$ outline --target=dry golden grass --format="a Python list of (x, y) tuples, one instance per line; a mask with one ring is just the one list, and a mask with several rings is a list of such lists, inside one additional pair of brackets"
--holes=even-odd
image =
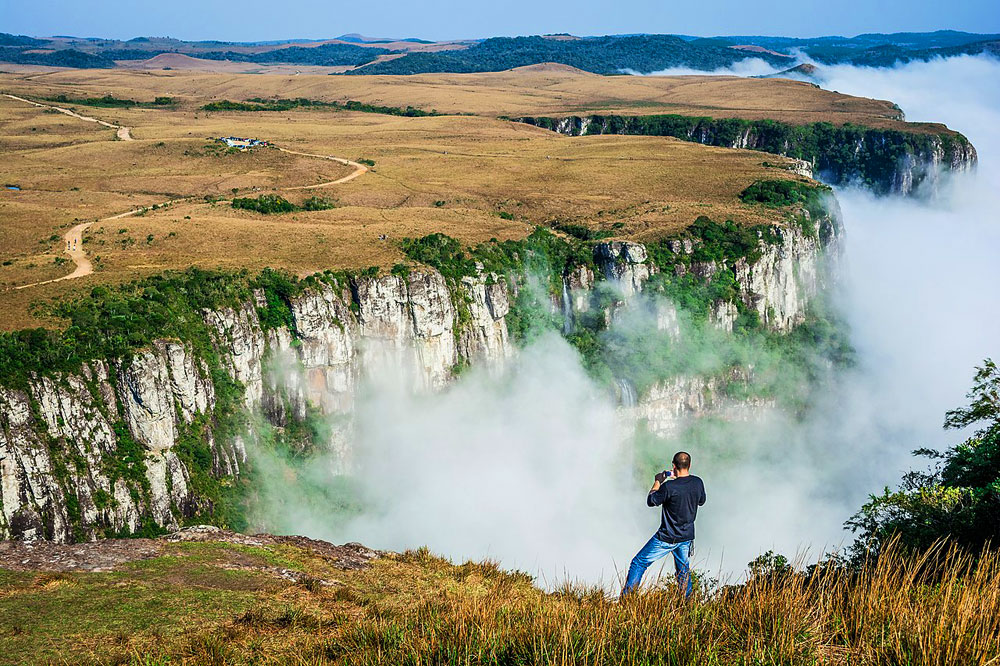
[[(127, 564), (113, 572), (41, 574), (0, 571), (0, 639), (3, 663), (63, 662), (113, 664), (515, 664), (786, 664), (792, 666), (987, 666), (1000, 660), (1000, 556), (990, 551), (979, 560), (941, 546), (919, 558), (891, 550), (876, 563), (857, 569), (830, 568), (810, 577), (797, 573), (760, 575), (745, 584), (697, 593), (685, 601), (671, 581), (620, 603), (600, 589), (569, 585), (550, 593), (534, 587), (527, 575), (503, 570), (490, 562), (455, 565), (420, 550), (376, 560), (370, 568), (343, 572), (310, 550), (292, 546), (243, 548), (225, 543), (171, 545), (163, 557)], [(275, 577), (273, 566), (301, 572), (297, 584)]]
[[(0, 291), (0, 329), (49, 323), (34, 317), (27, 306), (33, 301), (103, 282), (117, 282), (173, 267), (246, 268), (281, 267), (301, 275), (325, 269), (389, 266), (403, 259), (396, 243), (403, 237), (442, 232), (471, 244), (491, 239), (523, 238), (535, 225), (559, 221), (613, 229), (619, 237), (646, 240), (682, 229), (701, 214), (753, 224), (773, 220), (774, 213), (740, 203), (736, 195), (757, 179), (794, 177), (784, 169), (763, 167), (764, 162), (782, 164), (782, 159), (756, 152), (705, 147), (668, 138), (603, 136), (568, 138), (537, 128), (484, 117), (456, 116), (413, 118), (331, 111), (211, 113), (181, 109), (85, 109), (87, 115), (132, 128), (133, 141), (114, 141), (114, 131), (0, 96), (0, 119), (6, 158), (0, 165), (0, 181), (21, 185), (21, 192), (0, 191), (0, 245), (3, 249)], [(376, 168), (349, 182), (312, 190), (286, 189), (336, 180), (352, 169), (331, 161), (270, 150), (229, 153), (212, 148), (209, 138), (232, 134), (265, 138), (284, 148), (311, 154), (375, 160)], [(204, 196), (232, 198), (234, 188), (239, 197), (275, 192), (296, 203), (314, 195), (336, 200), (337, 209), (266, 216), (206, 202)], [(83, 240), (97, 272), (81, 279), (14, 291), (9, 288), (67, 275), (74, 267), (62, 262), (64, 232), (76, 223), (95, 220)], [(128, 218), (106, 221), (109, 216), (179, 198), (173, 205)]]
[(839, 124), (846, 122), (919, 131), (933, 126), (897, 121), (898, 110), (888, 101), (854, 97), (820, 89), (810, 83), (781, 79), (755, 79), (715, 76), (682, 76), (666, 77), (602, 76), (562, 67), (529, 67), (503, 72), (475, 74), (424, 74), (408, 76), (351, 76), (212, 73), (183, 71), (63, 70), (49, 72), (0, 75), (0, 89), (28, 94), (82, 96), (113, 92), (117, 96), (149, 101), (159, 94), (176, 97), (193, 108), (213, 99), (242, 100), (253, 97), (306, 98), (329, 101), (357, 100), (374, 104), (432, 109), (445, 113), (469, 113), (493, 117), (526, 115), (543, 116), (597, 113), (642, 114), (671, 113), (712, 117), (769, 118), (795, 123), (827, 121)]

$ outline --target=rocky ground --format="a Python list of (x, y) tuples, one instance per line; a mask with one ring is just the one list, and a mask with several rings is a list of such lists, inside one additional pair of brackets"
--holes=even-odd
[[(104, 539), (86, 543), (62, 544), (43, 540), (29, 541), (0, 541), (0, 568), (13, 571), (70, 572), (108, 572), (125, 563), (151, 559), (164, 555), (169, 544), (184, 542), (231, 544), (258, 548), (270, 546), (285, 545), (300, 548), (323, 560), (335, 569), (350, 570), (364, 568), (371, 560), (380, 556), (379, 552), (357, 543), (350, 543), (339, 546), (327, 542), (300, 536), (279, 536), (267, 534), (245, 535), (207, 525), (200, 525), (182, 529), (157, 539)], [(294, 581), (296, 572), (272, 568), (284, 577)], [(269, 568), (257, 566), (257, 570), (265, 570)]]

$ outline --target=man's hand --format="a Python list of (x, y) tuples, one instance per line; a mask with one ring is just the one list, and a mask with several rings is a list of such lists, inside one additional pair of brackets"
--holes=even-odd
[(669, 472), (665, 471), (661, 471), (655, 475), (655, 479), (656, 483), (661, 484), (665, 482), (670, 476)]

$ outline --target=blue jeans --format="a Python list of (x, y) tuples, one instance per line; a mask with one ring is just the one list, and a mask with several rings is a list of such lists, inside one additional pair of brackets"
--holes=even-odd
[(629, 567), (626, 583), (622, 592), (623, 597), (639, 585), (646, 570), (653, 563), (671, 553), (673, 554), (678, 585), (685, 590), (685, 595), (690, 596), (693, 590), (693, 585), (690, 574), (689, 559), (689, 554), (692, 541), (676, 543), (668, 543), (660, 540), (654, 535), (633, 558)]

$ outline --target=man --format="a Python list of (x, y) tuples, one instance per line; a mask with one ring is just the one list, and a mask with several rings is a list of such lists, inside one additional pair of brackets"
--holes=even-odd
[(648, 507), (662, 506), (660, 528), (634, 557), (631, 562), (622, 595), (624, 597), (639, 585), (646, 570), (651, 564), (669, 554), (673, 554), (678, 584), (685, 592), (686, 597), (691, 595), (693, 587), (689, 567), (689, 557), (695, 535), (694, 526), (698, 506), (704, 505), (706, 497), (703, 481), (698, 477), (690, 474), (691, 456), (685, 452), (677, 452), (672, 459), (672, 471), (657, 474), (653, 485), (647, 496)]

